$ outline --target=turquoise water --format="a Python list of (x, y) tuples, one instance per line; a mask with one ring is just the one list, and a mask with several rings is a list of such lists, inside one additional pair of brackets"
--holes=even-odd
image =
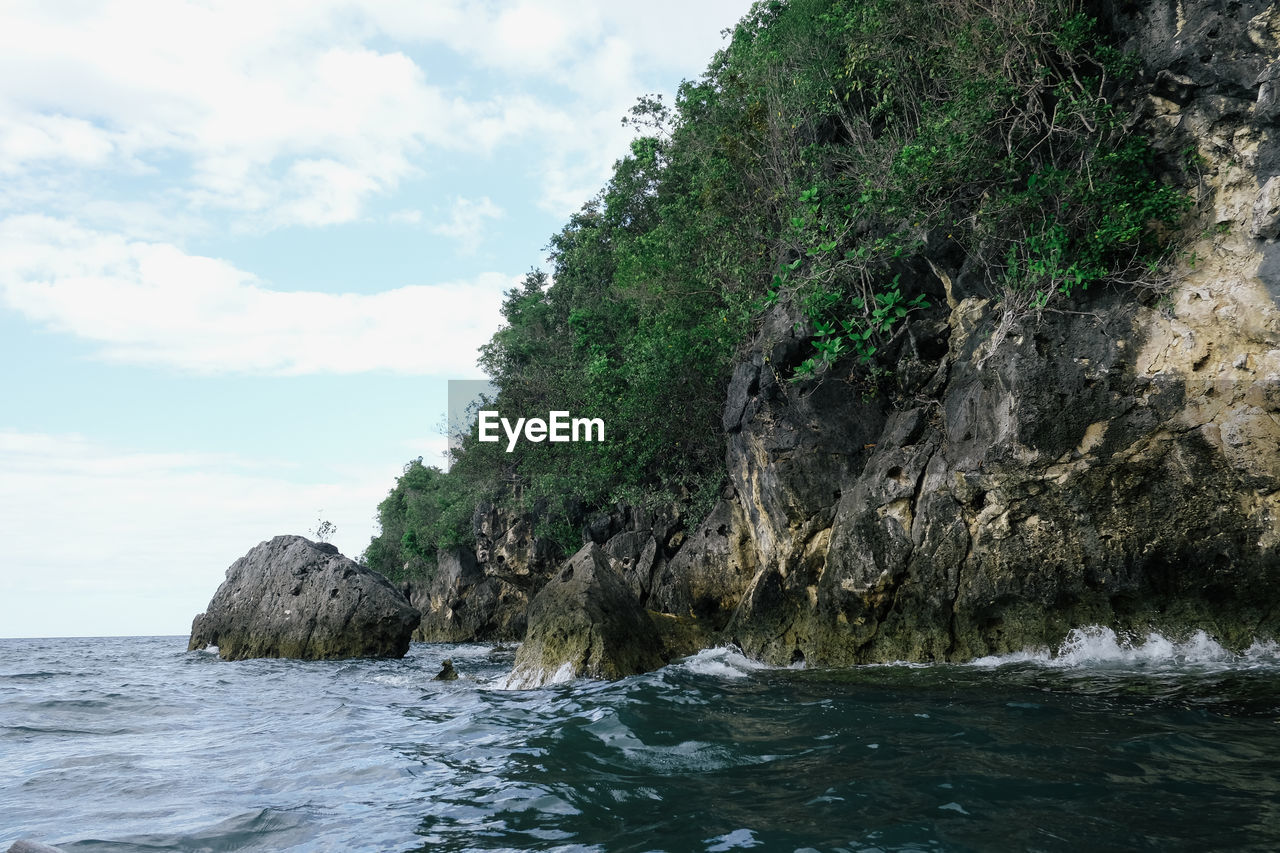
[[(206, 653), (187, 653), (184, 638), (0, 640), (0, 849), (26, 837), (75, 851), (494, 850), (636, 851), (821, 850), (1280, 850), (1280, 651), (1270, 645), (1232, 656), (1202, 636), (1179, 646), (1157, 637), (1128, 646), (1103, 632), (1079, 635), (1056, 655), (1026, 655), (963, 666), (884, 666), (839, 670), (762, 668), (730, 650), (712, 650), (652, 674), (611, 684), (582, 681), (531, 692), (499, 690), (513, 653), (484, 646), (415, 645), (403, 661), (225, 663)], [(430, 681), (447, 656), (464, 678), (448, 684)]]

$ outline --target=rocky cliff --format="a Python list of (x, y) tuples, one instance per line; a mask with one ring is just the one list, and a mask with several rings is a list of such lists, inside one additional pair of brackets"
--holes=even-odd
[[(837, 664), (897, 660), (953, 660), (1059, 643), (1072, 627), (1091, 624), (1178, 634), (1203, 629), (1234, 647), (1280, 634), (1280, 141), (1280, 11), (1270, 3), (1157, 2), (1105, 4), (1094, 11), (1119, 45), (1142, 58), (1141, 86), (1123, 96), (1138, 106), (1133, 131), (1152, 139), (1167, 182), (1194, 193), (1198, 205), (1166, 281), (1142, 290), (1087, 292), (1044, 311), (1011, 312), (987, 288), (987, 272), (948, 252), (936, 236), (904, 271), (911, 292), (928, 293), (933, 308), (913, 316), (895, 342), (893, 390), (875, 389), (839, 364), (819, 379), (791, 382), (796, 367), (813, 349), (813, 329), (800, 307), (779, 301), (733, 370), (723, 416), (728, 484), (713, 511), (691, 531), (675, 511), (661, 520), (624, 508), (585, 524), (583, 542), (593, 541), (666, 638), (666, 654), (727, 641), (768, 662)], [(491, 636), (515, 636), (528, 602), (555, 572), (555, 560), (532, 540), (529, 525), (493, 514), (477, 524), (478, 558), (439, 575), (424, 626), (465, 605), (485, 612), (465, 623), (505, 626)], [(490, 635), (469, 629), (431, 635), (451, 639)]]
[(1236, 646), (1280, 632), (1280, 250), (1280, 149), (1275, 126), (1279, 12), (1270, 3), (1166, 3), (1114, 6), (1109, 21), (1145, 62), (1142, 125), (1169, 163), (1169, 180), (1191, 185), (1200, 196), (1196, 232), (1177, 261), (1168, 292), (1144, 299), (1097, 292), (1066, 310), (1001, 319), (974, 271), (931, 264), (914, 274), (935, 277), (947, 313), (935, 325), (918, 321), (899, 354), (902, 393), (896, 401), (864, 397), (857, 385), (832, 376), (815, 386), (781, 381), (805, 350), (806, 332), (795, 310), (779, 305), (734, 374), (724, 417), (733, 497), (722, 503), (671, 566), (712, 567), (718, 579), (706, 594), (694, 591), (707, 569), (667, 573), (652, 600), (666, 610), (703, 618), (752, 655), (777, 663), (961, 659), (1059, 642), (1071, 627), (1090, 623), (1178, 632), (1201, 628)]

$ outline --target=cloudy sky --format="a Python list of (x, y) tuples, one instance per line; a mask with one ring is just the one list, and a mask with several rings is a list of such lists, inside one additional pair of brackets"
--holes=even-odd
[(644, 3), (274, 0), (270, 3), (119, 0), (16, 3), (0, 6), (0, 382), (0, 637), (184, 634), (235, 558), (272, 534), (309, 532), (321, 517), (337, 525), (336, 545), (356, 557), (374, 532), (374, 509), (408, 459), (440, 460), (447, 378), (477, 378), (476, 349), (498, 326), (501, 293), (544, 259), (547, 239), (603, 182), (631, 136), (619, 120), (639, 94), (674, 91), (681, 79), (698, 77), (748, 0), (649, 1)]

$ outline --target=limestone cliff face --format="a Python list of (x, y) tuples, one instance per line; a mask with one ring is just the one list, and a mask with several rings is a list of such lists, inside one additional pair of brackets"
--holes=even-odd
[[(907, 271), (936, 307), (913, 318), (893, 353), (897, 395), (878, 394), (847, 371), (832, 370), (820, 383), (785, 380), (812, 347), (800, 310), (780, 303), (734, 370), (724, 410), (728, 484), (720, 502), (695, 530), (674, 510), (661, 518), (626, 508), (584, 520), (583, 536), (596, 570), (648, 609), (668, 657), (728, 641), (768, 662), (837, 664), (897, 660), (955, 660), (1059, 643), (1073, 627), (1097, 623), (1134, 631), (1209, 632), (1229, 646), (1280, 635), (1280, 139), (1280, 7), (1260, 0), (1224, 4), (1207, 0), (1154, 0), (1142, 3), (1102, 3), (1099, 18), (1144, 60), (1138, 131), (1151, 137), (1172, 182), (1198, 194), (1197, 216), (1166, 290), (1090, 293), (1073, 304), (1008, 323), (983, 287), (984, 269), (948, 268), (945, 251)], [(552, 553), (533, 536), (532, 521), (482, 509), (476, 519), (477, 552), (446, 555), (434, 584), (412, 598), (425, 613), (420, 638), (445, 640), (519, 638), (530, 601), (559, 571)], [(569, 661), (552, 655), (539, 658), (540, 672)]]
[(1170, 2), (1119, 5), (1104, 14), (1145, 62), (1144, 126), (1181, 181), (1201, 194), (1201, 231), (1178, 260), (1170, 295), (1094, 294), (1068, 311), (1022, 320), (995, 347), (987, 332), (999, 318), (967, 270), (919, 269), (943, 283), (950, 316), (933, 324), (917, 321), (899, 357), (902, 400), (867, 399), (859, 385), (832, 375), (814, 389), (779, 380), (799, 359), (807, 338), (786, 306), (779, 306), (734, 374), (725, 413), (732, 493), (657, 578), (650, 605), (693, 618), (764, 660), (839, 663), (904, 659), (957, 659), (1059, 642), (1073, 625), (1101, 623), (1137, 630), (1203, 628), (1234, 645), (1280, 633), (1280, 243), (1280, 142), (1276, 137), (1280, 100), (1280, 10), (1267, 3)]
[(614, 679), (658, 669), (665, 661), (657, 628), (631, 592), (617, 566), (595, 542), (588, 542), (546, 583), (528, 608), (528, 631), (506, 683), (511, 688), (538, 687), (581, 676)]
[(505, 513), (488, 506), (477, 507), (472, 520), (477, 548), (459, 547), (445, 549), (439, 554), (435, 573), (430, 580), (407, 582), (405, 594), (422, 613), (422, 622), (413, 635), (414, 640), (430, 642), (504, 641), (522, 639), (526, 629), (525, 613), (533, 595), (546, 581), (555, 566), (545, 542), (534, 538), (532, 518)]
[(515, 640), (523, 636), (525, 626), (524, 613), (529, 601), (528, 592), (501, 577), (487, 574), (470, 548), (457, 547), (441, 550), (436, 571), (430, 581), (411, 581), (405, 584), (404, 594), (423, 615), (413, 634), (413, 640), (431, 642), (465, 642), (475, 640)]
[[(534, 597), (556, 574), (561, 564), (550, 541), (535, 536), (535, 517), (531, 514), (516, 514), (489, 506), (480, 506), (472, 518), (476, 548), (458, 547), (442, 550), (434, 576), (429, 580), (405, 583), (404, 594), (423, 614), (420, 626), (414, 631), (413, 639), (430, 642), (500, 641), (519, 640), (526, 634), (528, 609)], [(656, 575), (660, 575), (683, 540), (683, 520), (678, 509), (659, 515), (623, 507), (582, 520), (583, 542), (603, 546), (602, 554), (622, 578), (636, 602), (647, 602)]]

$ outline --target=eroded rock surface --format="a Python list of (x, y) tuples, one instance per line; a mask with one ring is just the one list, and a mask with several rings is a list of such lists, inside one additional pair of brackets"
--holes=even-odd
[(730, 436), (727, 466), (736, 494), (728, 535), (672, 560), (697, 569), (684, 577), (668, 571), (651, 599), (673, 614), (687, 610), (692, 579), (754, 564), (756, 572), (736, 602), (729, 583), (716, 607), (734, 609), (721, 637), (772, 663), (960, 659), (1059, 643), (1071, 627), (1095, 623), (1178, 634), (1203, 629), (1236, 648), (1280, 633), (1280, 248), (1276, 82), (1280, 9), (1269, 3), (1152, 2), (1114, 7), (1109, 23), (1144, 60), (1146, 110), (1141, 120), (1175, 181), (1199, 193), (1201, 222), (1173, 271), (1173, 287), (1163, 300), (1131, 294), (1091, 294), (1067, 312), (1024, 318), (993, 342), (998, 310), (982, 293), (980, 269), (934, 267), (911, 274), (936, 278), (938, 316), (918, 318), (898, 354), (899, 398), (866, 398), (856, 383), (832, 374), (817, 388), (781, 381), (802, 356), (807, 332), (799, 312), (779, 305), (734, 374), (723, 419)]
[(649, 671), (664, 665), (662, 646), (653, 623), (601, 548), (592, 541), (569, 559), (540, 591), (529, 607), (527, 635), (517, 654), (508, 686), (515, 688), (537, 687), (582, 676), (612, 680)]
[(232, 564), (205, 612), (195, 617), (188, 648), (193, 650), (216, 646), (222, 659), (233, 660), (261, 657), (328, 659), (359, 657), (402, 657), (408, 650), (411, 635), (422, 615), (382, 576), (339, 554), (335, 546), (312, 542), (300, 536), (280, 536), (260, 544)]
[(521, 639), (525, 629), (525, 615), (530, 597), (527, 587), (518, 586), (503, 576), (488, 574), (471, 549), (466, 547), (453, 547), (440, 550), (434, 576), (429, 581), (412, 581), (406, 584), (406, 592), (411, 604), (422, 612), (422, 620), (413, 635), (413, 640), (433, 642), (509, 641)]
[[(1202, 629), (1233, 648), (1280, 634), (1280, 140), (1280, 6), (1260, 0), (1225, 4), (1201, 0), (1152, 0), (1095, 7), (1104, 30), (1143, 60), (1139, 88), (1122, 94), (1140, 105), (1135, 130), (1150, 138), (1165, 180), (1190, 191), (1198, 205), (1166, 289), (1078, 294), (1055, 311), (1007, 318), (992, 297), (989, 270), (936, 244), (894, 271), (933, 304), (910, 319), (892, 345), (893, 390), (878, 389), (839, 362), (819, 381), (788, 381), (813, 346), (813, 331), (796, 305), (777, 304), (732, 373), (723, 414), (727, 484), (719, 504), (696, 526), (674, 509), (665, 517), (620, 507), (582, 519), (584, 549), (559, 568), (530, 522), (485, 509), (478, 516), (476, 565), (446, 566), (440, 591), (422, 606), (459, 630), (441, 639), (479, 638), (481, 619), (456, 615), (465, 610), (516, 613), (530, 600), (528, 637), (516, 670), (525, 683), (542, 683), (560, 673), (614, 677), (655, 665), (649, 627), (658, 626), (667, 657), (725, 641), (771, 663), (951, 660), (1058, 644), (1073, 627), (1092, 624), (1184, 635)], [(601, 634), (617, 611), (632, 628)], [(485, 585), (500, 581), (517, 591), (504, 598)], [(605, 666), (631, 654), (643, 663)]]

